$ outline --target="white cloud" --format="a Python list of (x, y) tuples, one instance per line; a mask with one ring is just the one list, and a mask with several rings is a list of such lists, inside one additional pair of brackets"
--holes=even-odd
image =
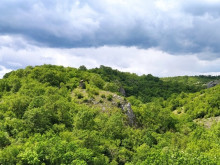
[[(104, 65), (112, 67), (118, 69), (122, 71), (134, 72), (138, 74), (151, 74), (162, 77), (167, 76), (192, 75), (209, 74), (215, 75), (220, 74), (220, 58), (215, 59), (211, 61), (198, 59), (197, 54), (175, 56), (157, 49), (156, 48), (144, 49), (139, 49), (135, 47), (116, 46), (114, 47), (105, 46), (97, 48), (77, 48), (65, 49), (55, 48), (41, 47), (30, 44), (29, 41), (25, 40), (18, 36), (7, 36), (3, 35), (5, 36), (0, 36), (1, 45), (0, 50), (0, 64), (1, 68), (0, 75), (1, 76), (12, 69), (23, 68), (29, 65), (36, 66), (34, 65), (50, 64), (77, 67), (81, 65), (85, 65), (89, 68), (99, 67), (100, 65)], [(23, 46), (18, 48), (18, 43), (22, 43)]]
[(3, 66), (0, 65), (0, 78), (2, 78), (5, 74), (6, 73), (10, 72), (11, 71), (13, 70), (9, 69), (8, 69)]

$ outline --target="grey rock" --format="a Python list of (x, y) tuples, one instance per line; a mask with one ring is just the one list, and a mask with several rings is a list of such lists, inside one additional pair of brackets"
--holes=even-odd
[(216, 80), (212, 81), (208, 83), (207, 84), (207, 88), (210, 88), (215, 86), (219, 84), (220, 84), (220, 80)]
[(131, 104), (129, 103), (125, 103), (121, 105), (122, 110), (128, 117), (128, 121), (130, 126), (135, 126), (136, 125), (135, 122), (135, 115), (131, 107)]
[(122, 95), (122, 96), (126, 96), (126, 93), (124, 88), (122, 86), (121, 88), (120, 86), (119, 91)]

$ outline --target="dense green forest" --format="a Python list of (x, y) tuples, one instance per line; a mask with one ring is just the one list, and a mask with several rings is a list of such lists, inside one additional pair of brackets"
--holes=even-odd
[(102, 165), (122, 165), (169, 164), (190, 165), (203, 164), (218, 165), (220, 160), (220, 85), (207, 89), (205, 84), (220, 77), (203, 76), (163, 78), (158, 78), (149, 74), (140, 76), (134, 74), (122, 72), (103, 66), (93, 69), (88, 69), (84, 66), (77, 68), (47, 65), (33, 67), (29, 66), (6, 74), (0, 81), (0, 164), (6, 165), (15, 164), (29, 164), (38, 165), (45, 164)]

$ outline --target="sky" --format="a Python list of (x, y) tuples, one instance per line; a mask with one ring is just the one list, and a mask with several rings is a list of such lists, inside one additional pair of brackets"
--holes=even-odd
[(188, 75), (220, 75), (220, 0), (109, 0), (4, 0), (0, 0), (0, 78), (6, 73), (12, 70), (23, 68), (29, 65), (35, 66), (37, 65), (50, 64), (77, 67), (84, 65), (88, 68), (98, 67), (101, 65), (109, 66), (122, 71), (131, 72), (139, 74), (151, 74), (155, 76), (162, 77)]

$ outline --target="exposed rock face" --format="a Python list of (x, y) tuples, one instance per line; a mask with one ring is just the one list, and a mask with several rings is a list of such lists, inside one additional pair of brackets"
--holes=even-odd
[(215, 86), (219, 84), (220, 84), (220, 80), (215, 80), (213, 81), (212, 81), (207, 84), (207, 88), (210, 88)]
[(123, 87), (121, 87), (120, 86), (119, 91), (122, 95), (122, 96), (126, 96), (126, 93)]
[(128, 117), (128, 121), (130, 126), (134, 126), (135, 124), (135, 116), (131, 107), (131, 104), (130, 103), (126, 103), (121, 105), (122, 110)]
[(87, 88), (86, 87), (84, 80), (81, 80), (79, 84), (79, 87), (83, 89)]
[[(121, 108), (123, 113), (127, 115), (128, 119), (128, 124), (131, 126), (137, 126), (136, 122), (136, 118), (134, 113), (131, 107), (131, 104), (124, 99), (125, 98), (118, 95), (114, 94), (116, 95), (113, 95), (113, 99), (114, 98), (112, 103), (116, 106), (117, 106)], [(114, 102), (114, 99), (118, 100), (120, 102)], [(121, 102), (120, 103), (120, 104), (117, 103)]]

